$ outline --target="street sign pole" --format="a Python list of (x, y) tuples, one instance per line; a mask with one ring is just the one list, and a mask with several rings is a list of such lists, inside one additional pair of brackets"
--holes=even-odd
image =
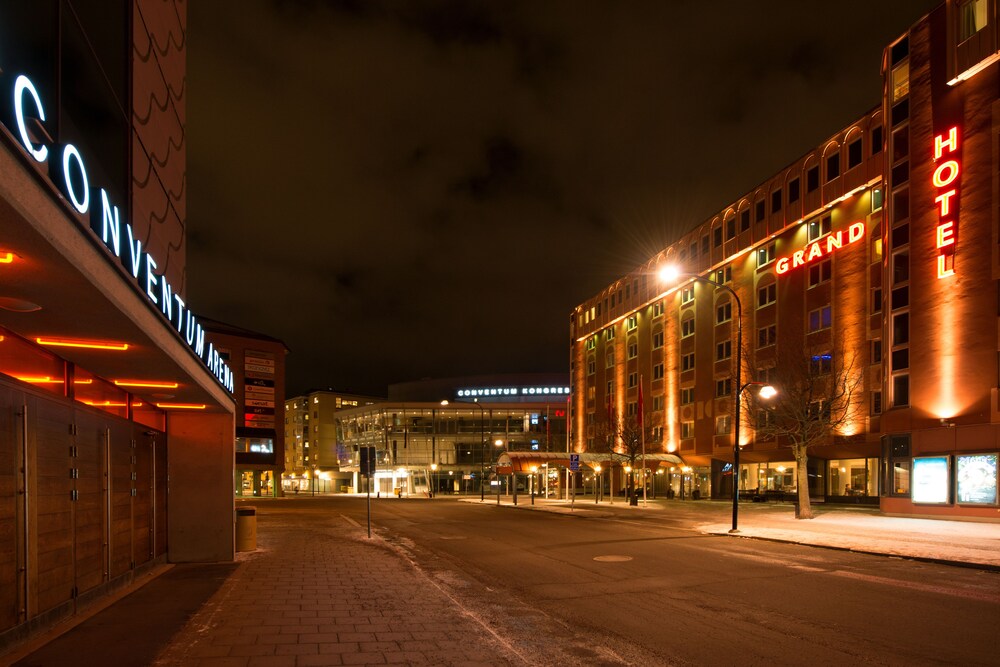
[(375, 447), (362, 447), (360, 450), (360, 472), (366, 481), (367, 528), (368, 538), (371, 538), (371, 508), (370, 497), (371, 485), (376, 464), (376, 451)]

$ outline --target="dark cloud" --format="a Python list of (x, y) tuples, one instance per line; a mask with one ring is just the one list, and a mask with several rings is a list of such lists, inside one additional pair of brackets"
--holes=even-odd
[(188, 153), (189, 299), (208, 315), (282, 338), (290, 345), (289, 382), (292, 392), (316, 385), (377, 392), (390, 383), (428, 376), (516, 371), (568, 370), (568, 316), (571, 308), (879, 102), (881, 48), (935, 2), (924, 1), (756, 2), (537, 0), (462, 2), (455, 0), (250, 0), (239, 3), (188, 3)]

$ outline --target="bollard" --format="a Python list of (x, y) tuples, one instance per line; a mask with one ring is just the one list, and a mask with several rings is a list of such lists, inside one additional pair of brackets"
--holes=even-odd
[(236, 551), (241, 552), (257, 550), (256, 506), (244, 506), (236, 509)]

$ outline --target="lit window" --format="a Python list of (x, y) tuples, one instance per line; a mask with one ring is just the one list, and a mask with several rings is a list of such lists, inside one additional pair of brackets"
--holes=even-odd
[(908, 60), (902, 63), (893, 69), (891, 75), (892, 97), (892, 102), (895, 103), (908, 95), (909, 87), (909, 69)]
[(716, 418), (715, 433), (717, 435), (725, 435), (730, 433), (730, 428), (731, 420), (729, 415), (724, 415)]
[(627, 318), (627, 330), (634, 330), (637, 326), (637, 316), (633, 315)]
[(712, 279), (719, 284), (724, 284), (732, 281), (732, 266), (727, 266), (718, 270), (713, 274)]
[(987, 0), (965, 0), (960, 4), (959, 13), (959, 31), (958, 40), (960, 43), (966, 40), (987, 26)]
[(693, 302), (694, 298), (694, 292), (693, 287), (686, 287), (681, 290), (681, 304), (687, 304)]
[(591, 350), (595, 349), (597, 340), (595, 335), (586, 340), (586, 349)]
[(831, 232), (831, 215), (826, 215), (821, 218), (812, 220), (808, 224), (808, 242), (812, 242)]
[(816, 355), (811, 356), (810, 365), (810, 373), (814, 376), (829, 374), (832, 368), (832, 355), (828, 353), (824, 354)]
[(757, 249), (757, 267), (760, 268), (769, 264), (775, 260), (775, 243), (772, 242)]

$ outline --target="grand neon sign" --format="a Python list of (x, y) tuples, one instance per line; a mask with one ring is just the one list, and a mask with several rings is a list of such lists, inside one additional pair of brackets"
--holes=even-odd
[[(953, 127), (945, 133), (937, 135), (934, 140), (934, 161), (936, 166), (932, 176), (932, 182), (938, 194), (935, 198), (939, 222), (935, 231), (937, 251), (936, 270), (939, 279), (955, 275), (954, 260), (955, 256), (958, 208), (958, 190), (956, 183), (960, 175), (961, 169), (958, 159), (959, 145), (958, 127)], [(951, 159), (940, 161), (946, 156)]]
[(76, 147), (69, 143), (50, 146), (32, 136), (28, 129), (31, 119), (43, 124), (46, 119), (45, 108), (36, 87), (26, 75), (18, 75), (15, 80), (13, 90), (13, 105), (17, 134), (24, 149), (32, 159), (41, 164), (48, 162), (50, 179), (63, 194), (81, 218), (89, 218), (89, 226), (101, 239), (104, 245), (122, 265), (150, 304), (164, 316), (191, 350), (206, 366), (222, 386), (232, 393), (234, 389), (234, 376), (228, 365), (211, 342), (205, 348), (205, 330), (162, 273), (157, 273), (158, 265), (154, 257), (145, 249), (128, 222), (123, 223), (118, 209), (104, 188), (91, 188), (84, 158)]
[(776, 263), (776, 270), (777, 274), (783, 274), (794, 268), (804, 265), (831, 254), (836, 250), (854, 243), (863, 238), (865, 234), (865, 223), (861, 221), (853, 222), (846, 230), (840, 230), (833, 232), (802, 249), (794, 251), (791, 255), (778, 259)]

